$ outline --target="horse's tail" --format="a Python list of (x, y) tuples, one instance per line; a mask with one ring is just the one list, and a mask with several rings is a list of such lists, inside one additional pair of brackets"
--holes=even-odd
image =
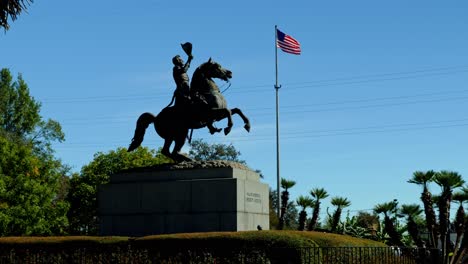
[(127, 151), (130, 152), (134, 150), (140, 146), (144, 138), (145, 132), (150, 123), (152, 123), (155, 121), (155, 117), (153, 114), (146, 112), (148, 113), (144, 113), (138, 118), (137, 122), (134, 136), (130, 145)]

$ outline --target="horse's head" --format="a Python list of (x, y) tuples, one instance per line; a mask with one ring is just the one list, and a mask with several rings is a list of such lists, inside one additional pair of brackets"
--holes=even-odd
[(232, 72), (229, 70), (222, 67), (219, 63), (215, 62), (210, 58), (206, 63), (202, 64), (200, 68), (201, 68), (205, 76), (209, 78), (217, 78), (222, 80), (227, 81), (232, 78)]

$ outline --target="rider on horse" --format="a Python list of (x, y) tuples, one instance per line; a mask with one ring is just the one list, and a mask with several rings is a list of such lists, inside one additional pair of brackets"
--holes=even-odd
[[(183, 104), (184, 98), (190, 100), (187, 107), (178, 107), (170, 105), (166, 107), (156, 116), (148, 112), (144, 113), (138, 118), (135, 130), (134, 136), (130, 145), (127, 151), (132, 151), (141, 145), (144, 138), (145, 132), (149, 125), (153, 124), (158, 135), (165, 140), (161, 153), (171, 158), (177, 162), (191, 160), (180, 153), (182, 148), (191, 129), (199, 129), (207, 126), (211, 133), (221, 132), (221, 129), (214, 128), (213, 123), (227, 118), (227, 125), (224, 129), (224, 135), (229, 134), (233, 126), (232, 115), (238, 114), (244, 121), (244, 128), (250, 132), (250, 122), (240, 109), (236, 108), (228, 108), (227, 103), (213, 79), (218, 79), (226, 81), (232, 78), (232, 72), (210, 59), (202, 64), (195, 70), (191, 79), (189, 92), (191, 98), (185, 97), (187, 90), (179, 90), (173, 97), (182, 95), (177, 102), (178, 105)], [(183, 80), (178, 84), (178, 88), (182, 88), (188, 83), (187, 68), (179, 73), (181, 75), (174, 75), (176, 81)], [(184, 65), (183, 61), (175, 59), (174, 64), (182, 69)], [(172, 151), (170, 150), (172, 143), (176, 143)], [(190, 54), (188, 51), (189, 59), (191, 61)]]
[(190, 102), (190, 98), (189, 77), (187, 73), (190, 66), (190, 63), (193, 58), (190, 54), (187, 61), (184, 65), (184, 62), (180, 56), (176, 55), (172, 60), (174, 65), (173, 70), (173, 77), (177, 87), (174, 93), (175, 101), (175, 107), (182, 107), (187, 106)]
[[(187, 73), (188, 70), (193, 57), (191, 53), (191, 43), (186, 43), (181, 45), (185, 52), (186, 51), (188, 58), (187, 62), (184, 65), (184, 62), (180, 55), (176, 55), (172, 60), (174, 65), (173, 70), (173, 77), (177, 87), (174, 93), (175, 103), (175, 107), (184, 111), (188, 110), (189, 107), (195, 104), (199, 106), (208, 106), (208, 104), (204, 97), (197, 92), (193, 93), (190, 97), (190, 92), (189, 77)], [(212, 120), (206, 124), (208, 128), (210, 133), (212, 134), (222, 131), (214, 126)]]

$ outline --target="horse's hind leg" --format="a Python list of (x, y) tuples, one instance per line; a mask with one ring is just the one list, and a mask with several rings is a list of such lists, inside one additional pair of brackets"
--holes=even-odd
[(238, 114), (242, 119), (243, 120), (245, 125), (244, 126), (245, 129), (249, 132), (250, 132), (250, 128), (251, 128), (249, 120), (243, 113), (239, 108), (234, 108), (230, 110), (232, 111), (231, 112), (234, 116), (234, 114)]
[(161, 153), (167, 157), (172, 158), (171, 152), (170, 151), (170, 147), (173, 141), (172, 139), (165, 139), (163, 147), (161, 151)]
[(175, 160), (174, 161), (178, 162), (187, 161), (191, 161), (193, 160), (186, 156), (181, 154), (180, 152), (185, 142), (185, 140), (188, 134), (188, 129), (185, 129), (187, 130), (183, 133), (180, 133), (179, 135), (175, 137), (175, 145), (171, 155), (171, 158)]

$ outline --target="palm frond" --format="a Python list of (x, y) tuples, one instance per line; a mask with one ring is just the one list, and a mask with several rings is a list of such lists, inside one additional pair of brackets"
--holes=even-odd
[(423, 211), (420, 206), (421, 205), (413, 204), (406, 204), (402, 205), (400, 210), (401, 214), (406, 215), (410, 217), (414, 218), (420, 215)]
[(312, 207), (313, 203), (313, 200), (309, 197), (301, 195), (296, 199), (297, 206), (298, 205), (302, 207), (302, 210), (304, 210), (308, 207)]
[(286, 190), (290, 189), (291, 188), (296, 184), (296, 182), (292, 180), (288, 180), (284, 178), (281, 178), (281, 187)]
[(436, 174), (434, 178), (434, 182), (443, 188), (444, 191), (452, 190), (459, 187), (463, 186), (465, 182), (462, 177), (458, 172), (444, 170), (437, 173)]
[(336, 196), (331, 199), (331, 204), (340, 208), (344, 208), (350, 206), (351, 204), (351, 203), (347, 198), (341, 197)]
[(327, 198), (329, 195), (325, 189), (323, 188), (315, 188), (311, 190), (310, 193), (315, 199), (319, 200)]
[(378, 214), (382, 213), (387, 214), (387, 213), (395, 210), (396, 208), (396, 203), (394, 202), (386, 202), (388, 203), (383, 203), (375, 205), (373, 211)]
[(26, 10), (28, 5), (34, 2), (32, 1), (34, 0), (1, 0), (0, 3), (0, 27), (2, 27), (6, 30), (9, 30), (9, 26), (8, 20), (10, 17), (12, 21), (16, 20), (18, 15)]
[(421, 171), (416, 171), (413, 173), (413, 177), (409, 180), (408, 179), (408, 183), (412, 183), (425, 186), (427, 183), (432, 181), (436, 173), (432, 170), (430, 170), (425, 172)]
[(457, 192), (453, 194), (452, 199), (452, 200), (460, 203), (461, 204), (466, 201), (468, 201), (468, 192)]

